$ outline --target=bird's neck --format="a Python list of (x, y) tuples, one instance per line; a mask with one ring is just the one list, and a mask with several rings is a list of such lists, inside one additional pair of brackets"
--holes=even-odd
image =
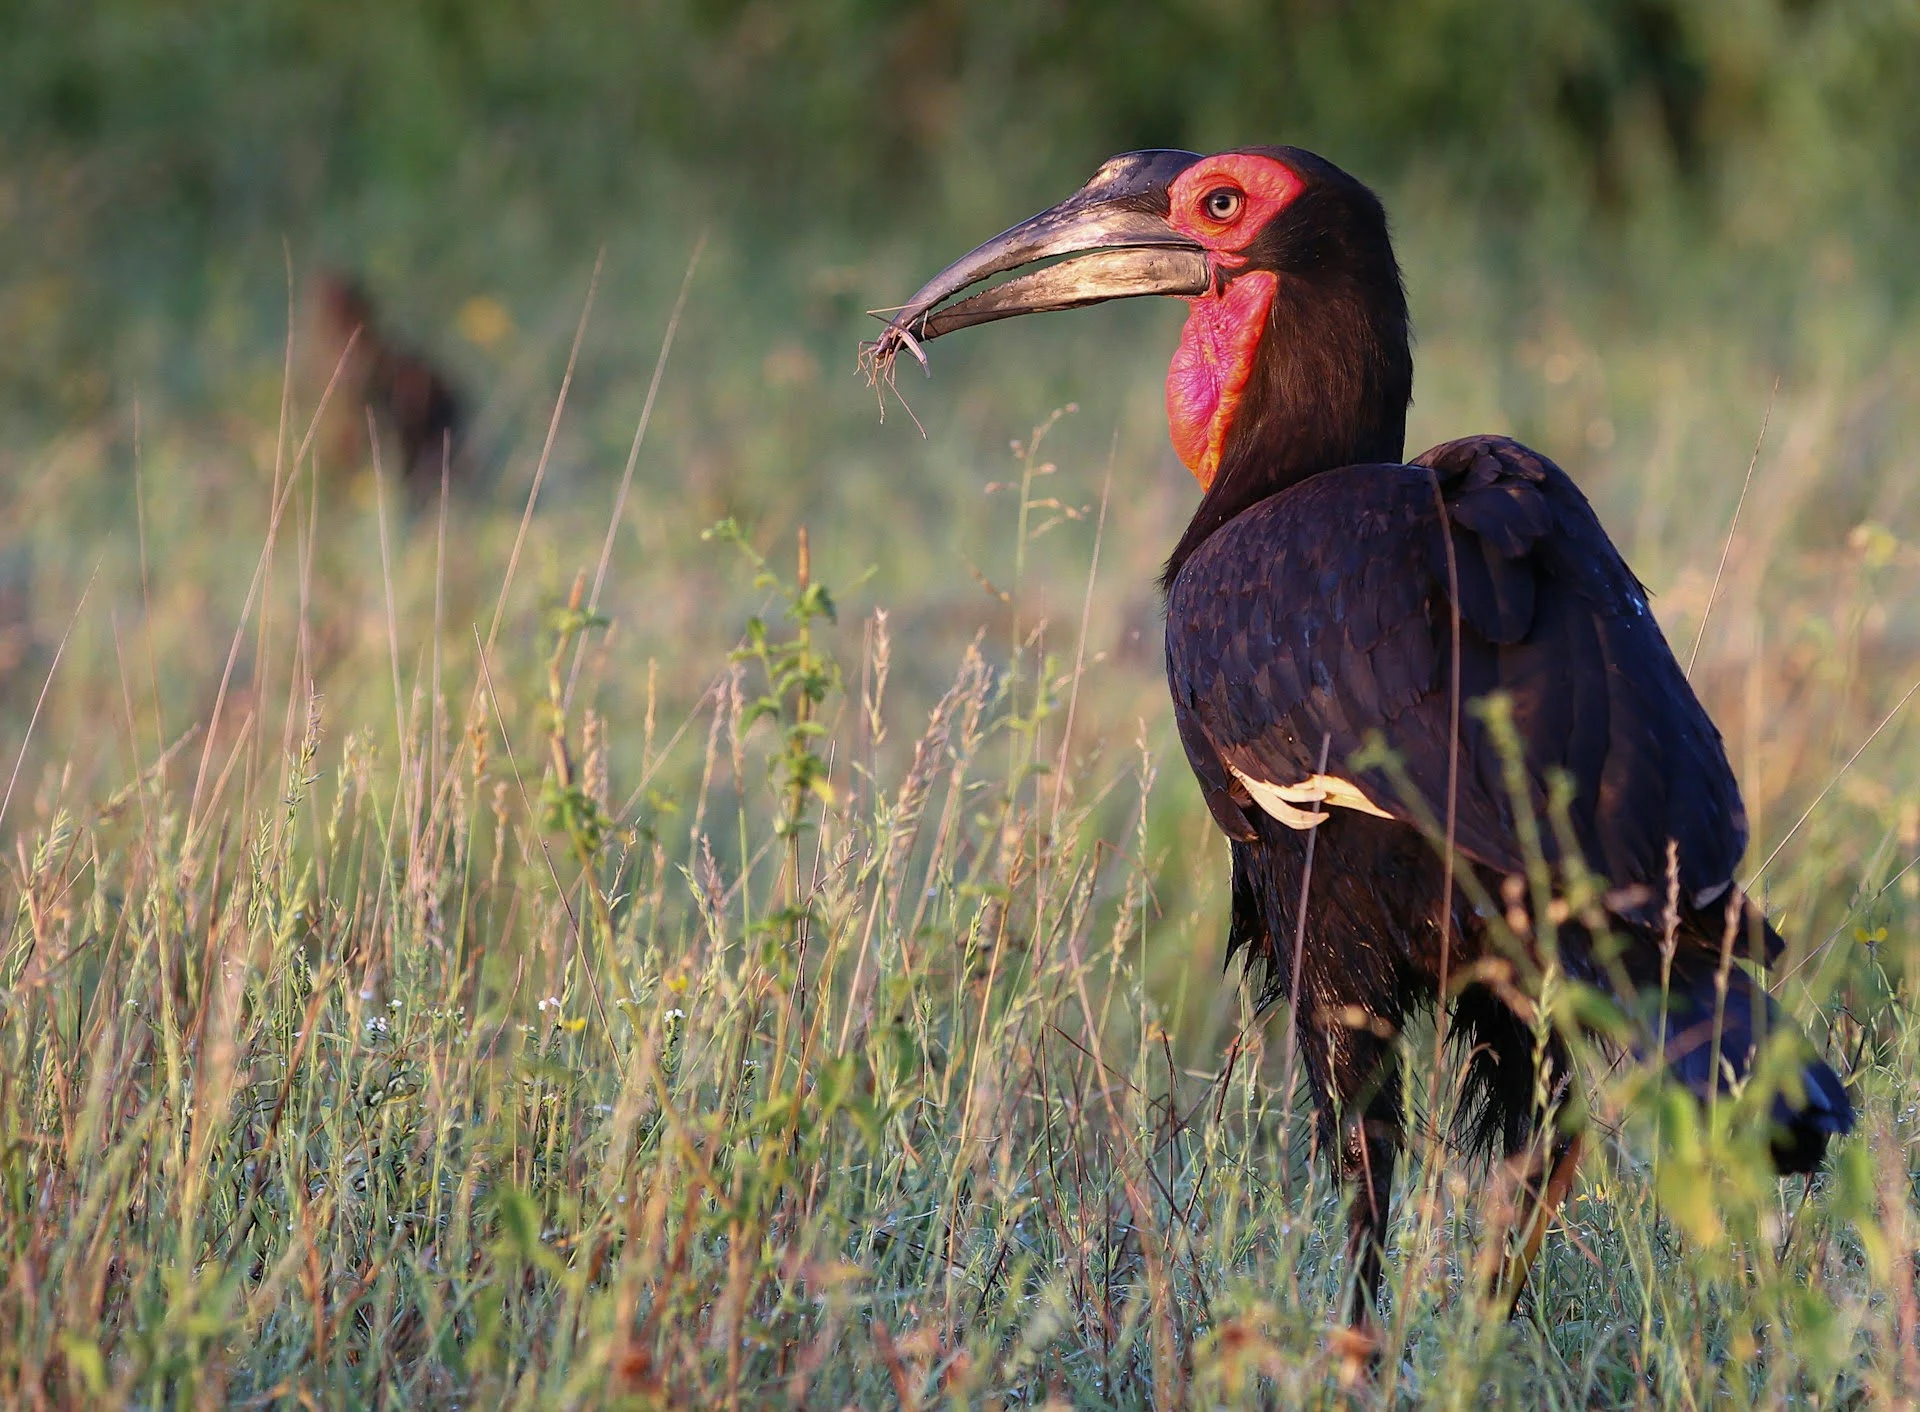
[(1412, 367), (1404, 304), (1400, 300), (1370, 301), (1360, 292), (1307, 287), (1297, 279), (1281, 277), (1256, 365), (1225, 438), (1217, 469), (1168, 564), (1163, 583), (1170, 585), (1187, 559), (1212, 532), (1255, 505), (1323, 471), (1349, 465), (1399, 462), (1404, 456), (1406, 411), (1411, 399)]

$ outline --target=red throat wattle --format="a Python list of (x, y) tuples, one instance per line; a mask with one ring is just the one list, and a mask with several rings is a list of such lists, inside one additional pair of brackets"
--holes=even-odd
[(1191, 310), (1167, 375), (1166, 396), (1171, 436), (1175, 450), (1206, 491), (1217, 474), (1223, 449), (1251, 373), (1277, 287), (1277, 278), (1271, 271), (1253, 270), (1230, 281), (1224, 290), (1188, 300)]

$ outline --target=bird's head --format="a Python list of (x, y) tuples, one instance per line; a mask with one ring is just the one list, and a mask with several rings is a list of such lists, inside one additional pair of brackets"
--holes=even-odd
[[(1258, 147), (1205, 156), (1177, 150), (1145, 150), (1111, 158), (1072, 197), (987, 241), (932, 278), (895, 317), (868, 352), (883, 370), (904, 350), (925, 361), (919, 344), (965, 327), (1024, 313), (1060, 310), (1146, 294), (1184, 296), (1191, 310), (1168, 373), (1166, 389), (1172, 444), (1205, 490), (1242, 463), (1261, 466), (1261, 480), (1290, 477), (1335, 465), (1400, 459), (1411, 380), (1406, 305), (1381, 203), (1363, 184), (1315, 154), (1287, 147)], [(994, 276), (1017, 271), (1011, 278), (961, 299), (957, 296)]]

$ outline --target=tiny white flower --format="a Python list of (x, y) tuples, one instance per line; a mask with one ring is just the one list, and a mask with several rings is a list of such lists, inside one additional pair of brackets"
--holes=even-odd
[(358, 993), (359, 999), (363, 1001), (371, 1001), (374, 997), (374, 993), (371, 989), (363, 988)]

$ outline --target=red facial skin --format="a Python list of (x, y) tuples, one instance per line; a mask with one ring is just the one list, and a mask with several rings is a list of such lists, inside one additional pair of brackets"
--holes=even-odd
[[(1177, 453), (1206, 491), (1216, 476), (1225, 441), (1250, 374), (1277, 287), (1277, 276), (1270, 271), (1256, 270), (1216, 285), (1213, 292), (1189, 299), (1191, 311), (1168, 373), (1166, 391), (1171, 437)], [(1246, 263), (1240, 253), (1303, 188), (1302, 180), (1281, 162), (1262, 156), (1230, 153), (1204, 159), (1187, 170), (1171, 185), (1169, 223), (1204, 246), (1215, 269), (1223, 274)], [(1238, 197), (1224, 218), (1210, 208), (1213, 197), (1224, 190)]]
[(1272, 271), (1253, 271), (1231, 282), (1223, 292), (1188, 299), (1191, 310), (1166, 378), (1166, 399), (1171, 437), (1175, 450), (1205, 491), (1215, 479), (1228, 430), (1253, 366), (1259, 342), (1278, 283)]

